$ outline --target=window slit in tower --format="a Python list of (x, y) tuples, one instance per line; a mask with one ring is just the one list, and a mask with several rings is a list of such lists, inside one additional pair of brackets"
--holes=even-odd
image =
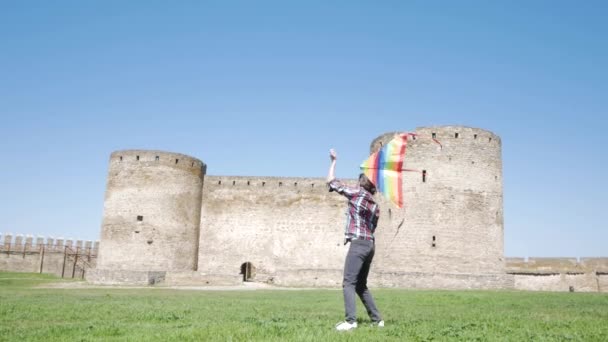
[(426, 182), (426, 174), (427, 174), (426, 170), (422, 170), (422, 182)]
[(156, 156), (155, 159), (155, 161), (159, 161), (159, 156)]
[(488, 141), (491, 142), (492, 140), (492, 138), (490, 136)]
[(477, 134), (474, 134), (474, 139), (477, 139)]
[(139, 215), (137, 217), (137, 221), (139, 221), (139, 222), (143, 221), (143, 216)]
[(265, 181), (263, 181), (262, 184), (262, 186), (265, 186)]
[(175, 159), (175, 164), (178, 164), (179, 159)]
[(140, 160), (140, 156), (138, 154), (136, 157), (137, 162), (138, 161)]
[(436, 247), (436, 236), (432, 236), (432, 247)]
[(459, 137), (459, 133), (455, 133), (455, 138), (458, 138)]
[(121, 157), (120, 155), (119, 160), (122, 161), (123, 159), (122, 155)]
[(432, 134), (432, 138), (435, 139), (436, 137), (436, 133), (433, 132)]
[(233, 187), (236, 183), (236, 181), (233, 181), (232, 183)]

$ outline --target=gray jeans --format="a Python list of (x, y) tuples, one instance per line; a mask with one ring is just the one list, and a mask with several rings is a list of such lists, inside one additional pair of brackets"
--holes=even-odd
[(355, 293), (359, 296), (365, 307), (370, 318), (374, 322), (379, 322), (381, 318), (370, 291), (367, 287), (367, 279), (375, 250), (374, 242), (366, 240), (351, 240), (350, 247), (346, 258), (344, 270), (343, 289), (345, 312), (345, 320), (350, 323), (356, 322), (356, 300)]

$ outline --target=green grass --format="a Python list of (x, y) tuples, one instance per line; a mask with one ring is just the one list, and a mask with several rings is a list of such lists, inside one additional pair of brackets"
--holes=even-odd
[(384, 329), (372, 328), (367, 316), (359, 302), (359, 328), (352, 332), (340, 333), (333, 330), (333, 325), (344, 317), (341, 290), (237, 291), (191, 291), (156, 288), (136, 289), (53, 289), (38, 287), (47, 283), (62, 281), (47, 275), (12, 273), (0, 273), (0, 341), (237, 341), (248, 340), (271, 341), (426, 341), (436, 340), (493, 341), (608, 341), (608, 294), (468, 291), (422, 291), (387, 289), (375, 289), (374, 294), (387, 325)]

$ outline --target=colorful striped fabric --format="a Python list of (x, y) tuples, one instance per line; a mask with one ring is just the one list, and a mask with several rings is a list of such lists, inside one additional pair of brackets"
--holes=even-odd
[(403, 164), (406, 151), (407, 137), (415, 135), (411, 133), (397, 134), (389, 143), (385, 145), (378, 151), (372, 154), (366, 161), (361, 164), (361, 168), (363, 172), (374, 184), (379, 192), (383, 194), (385, 198), (392, 202), (399, 208), (403, 208), (402, 178)]

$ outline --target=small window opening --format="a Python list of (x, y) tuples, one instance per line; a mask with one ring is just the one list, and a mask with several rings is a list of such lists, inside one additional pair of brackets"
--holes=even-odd
[(459, 137), (459, 133), (455, 133), (455, 138), (458, 138)]
[(155, 159), (155, 161), (159, 161), (159, 156), (156, 156)]
[(218, 183), (218, 185), (221, 185), (221, 180), (219, 180)]
[(416, 135), (412, 135), (412, 139), (415, 140), (416, 140)]
[(389, 207), (388, 211), (389, 219), (392, 218), (392, 211)]
[(279, 187), (280, 187), (284, 184), (282, 182), (279, 182)]
[(477, 136), (479, 135), (475, 134), (474, 135), (474, 139), (477, 139)]
[(426, 182), (426, 177), (427, 173), (426, 170), (423, 170), (422, 173), (422, 182)]
[(139, 222), (143, 221), (143, 216), (139, 215), (137, 217), (137, 221), (141, 221)]
[(432, 236), (432, 247), (436, 247), (436, 236)]
[(492, 140), (492, 138), (490, 136), (488, 141), (491, 142)]
[(381, 148), (383, 146), (383, 142), (381, 141), (379, 143)]
[(569, 292), (575, 292), (574, 286), (569, 286)]
[(153, 240), (147, 240), (147, 244), (151, 245), (153, 242)]
[(475, 164), (475, 161), (471, 161), (471, 164)]
[(312, 183), (311, 186), (311, 188), (314, 188), (314, 183)]
[(236, 181), (233, 181), (232, 183), (233, 187), (236, 183)]
[(138, 161), (140, 160), (140, 156), (138, 154), (136, 157), (137, 162)]
[(121, 157), (120, 155), (119, 160), (122, 161), (123, 159), (122, 155)]
[(178, 164), (179, 159), (176, 159), (175, 162), (175, 164)]
[(247, 185), (249, 186), (250, 185), (250, 181), (247, 181)]
[(263, 181), (262, 184), (262, 186), (265, 186), (265, 183), (267, 182)]
[(436, 133), (433, 132), (432, 134), (432, 138), (435, 139), (436, 137)]
[(191, 166), (194, 167), (194, 162), (192, 162)]
[(297, 186), (299, 184), (296, 182), (294, 182), (294, 186)]
[(240, 269), (240, 273), (243, 277), (243, 282), (251, 281), (253, 278), (253, 272), (254, 268), (251, 262), (246, 262), (241, 265)]

